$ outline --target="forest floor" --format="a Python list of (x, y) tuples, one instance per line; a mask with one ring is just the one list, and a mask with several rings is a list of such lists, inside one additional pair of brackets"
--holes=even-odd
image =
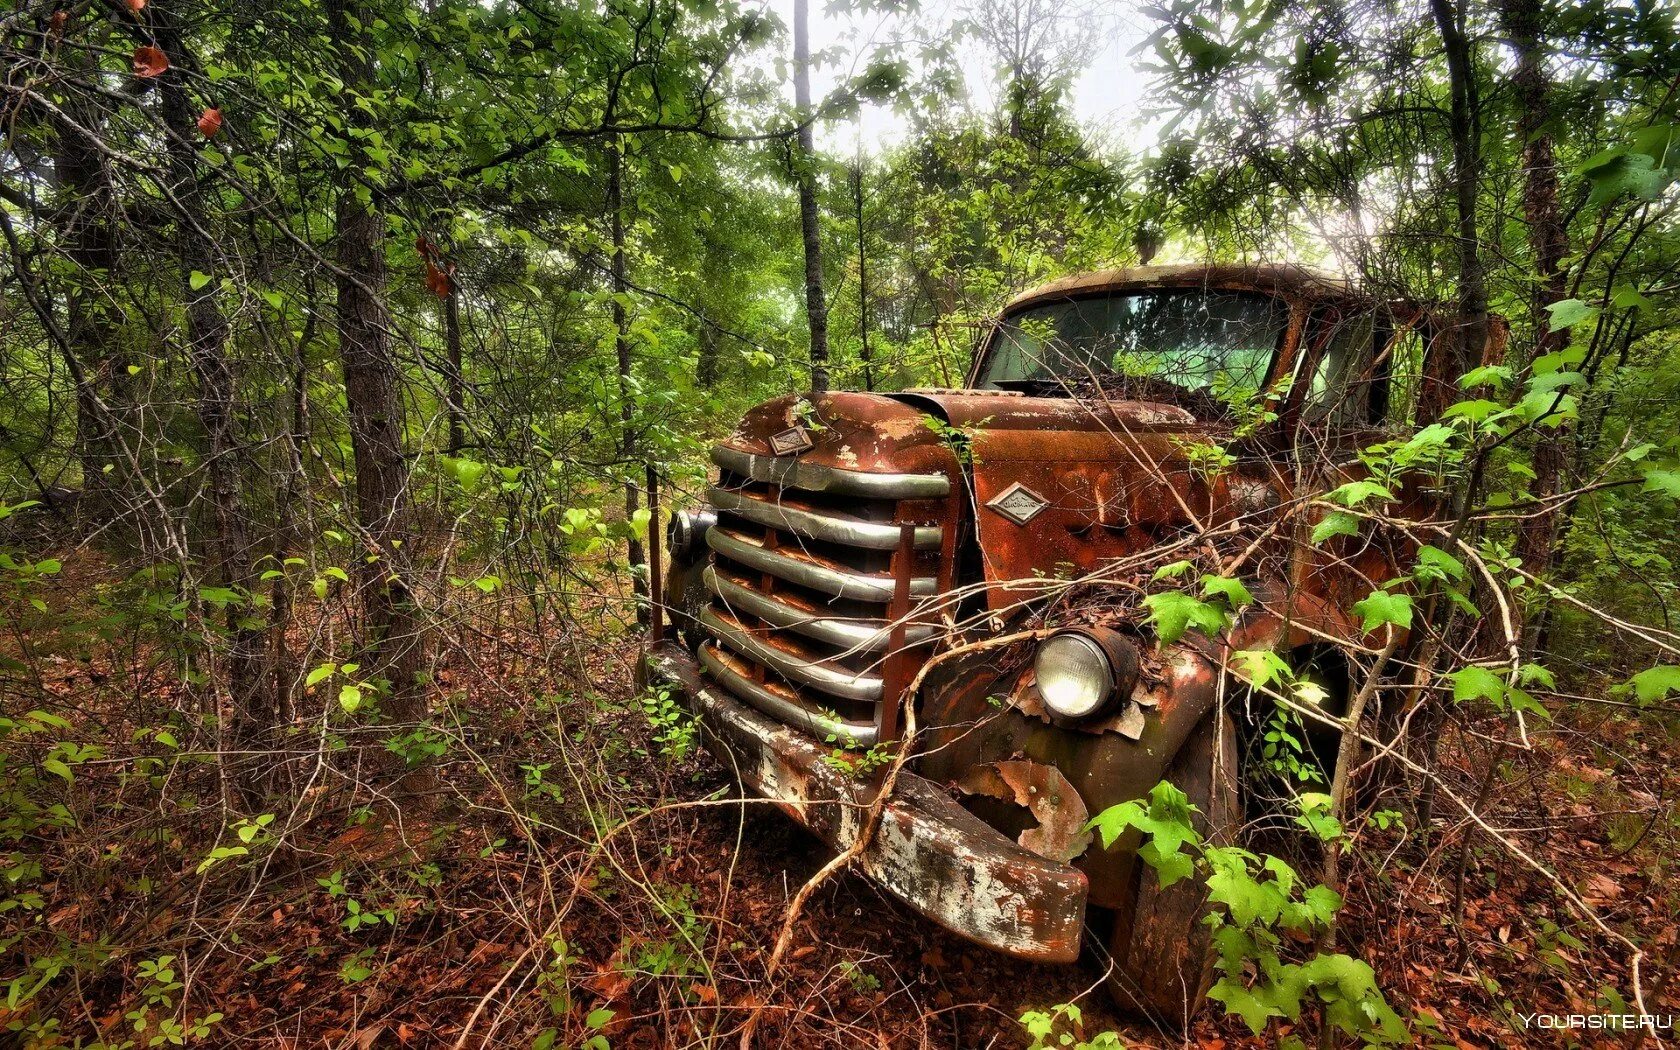
[[(1213, 1009), (1184, 1036), (1164, 1035), (1110, 1010), (1093, 966), (1033, 966), (998, 956), (937, 930), (852, 873), (833, 879), (811, 899), (777, 988), (764, 987), (763, 968), (794, 893), (827, 859), (819, 843), (769, 807), (736, 802), (727, 776), (674, 719), (640, 703), (629, 686), (634, 634), (603, 612), (541, 661), (529, 658), (533, 636), (486, 623), (481, 648), (454, 648), (437, 678), (453, 733), (432, 794), (391, 821), (344, 756), (299, 755), (303, 804), (267, 825), (246, 855), (204, 864), (231, 824), (208, 764), (191, 760), (208, 729), (171, 711), (192, 708), (169, 664), (111, 640), (64, 636), (32, 640), (44, 687), (81, 742), (102, 748), (65, 789), (79, 826), (41, 837), (45, 927), (6, 949), (6, 976), (41, 959), (49, 933), (73, 964), (32, 1003), (68, 1038), (119, 1040), (172, 1014), (189, 1021), (220, 1014), (192, 1045), (305, 1047), (464, 1046), (635, 1048), (735, 1044), (744, 1017), (764, 1006), (757, 1047), (1024, 1047), (1020, 1013), (1076, 1001), (1088, 1036), (1112, 1028), (1129, 1046), (1271, 1046)], [(1426, 1044), (1452, 1046), (1566, 1045), (1553, 1032), (1524, 1028), (1520, 1015), (1620, 1012), (1631, 993), (1629, 950), (1564, 909), (1557, 887), (1482, 834), (1471, 837), (1458, 907), (1464, 822), (1447, 812), (1428, 851), (1374, 828), (1361, 835), (1343, 934)], [(1675, 735), (1672, 722), (1586, 704), (1593, 716), (1537, 732), (1535, 750), (1508, 758), (1486, 808), (1487, 818), (1644, 948), (1643, 987), (1653, 1013), (1680, 1012), (1666, 979), (1676, 960)], [(1472, 798), (1491, 748), (1469, 726), (1442, 739), (1444, 779)], [(80, 603), (99, 588), (67, 571), (48, 604)], [(157, 960), (167, 955), (174, 982), (157, 977)], [(160, 744), (160, 725), (180, 739)]]

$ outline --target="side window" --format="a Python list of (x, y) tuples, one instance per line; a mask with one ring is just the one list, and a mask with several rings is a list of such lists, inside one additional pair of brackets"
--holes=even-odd
[(1405, 428), (1412, 425), (1422, 376), (1427, 337), (1419, 326), (1392, 328), (1377, 349), (1376, 367), (1382, 375), (1384, 387), (1380, 403), (1373, 403), (1373, 417), (1390, 428)]
[(1321, 345), (1302, 402), (1306, 421), (1337, 430), (1380, 426), (1403, 428), (1411, 425), (1422, 373), (1427, 333), (1382, 309), (1377, 311), (1333, 320), (1325, 318), (1316, 319), (1316, 341)]
[[(1368, 424), (1372, 414), (1371, 361), (1377, 318), (1370, 312), (1321, 322), (1316, 326), (1315, 341), (1321, 345), (1303, 401), (1306, 417), (1310, 422), (1329, 425), (1333, 429), (1357, 428)], [(1324, 324), (1333, 326), (1327, 332)]]

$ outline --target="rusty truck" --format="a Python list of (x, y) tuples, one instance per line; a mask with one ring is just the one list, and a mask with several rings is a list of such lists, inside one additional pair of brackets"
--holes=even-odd
[[(1106, 850), (1092, 844), (1087, 817), (1172, 780), (1198, 808), (1208, 835), (1226, 835), (1244, 819), (1244, 733), (1262, 716), (1225, 665), (1234, 651), (1271, 649), (1322, 675), (1327, 710), (1345, 703), (1340, 647), (1363, 637), (1346, 610), (1375, 584), (1394, 577), (1403, 553), (1379, 541), (1315, 546), (1299, 541), (1315, 512), (1279, 517), (1303, 487), (1358, 468), (1354, 452), (1425, 403), (1441, 319), (1420, 308), (1366, 294), (1345, 281), (1291, 265), (1144, 266), (1070, 277), (1016, 296), (979, 338), (964, 387), (787, 395), (754, 407), (710, 453), (718, 472), (704, 503), (672, 515), (657, 616), (640, 665), (646, 682), (682, 695), (725, 769), (837, 850), (857, 842), (882, 784), (883, 757), (911, 748), (856, 868), (925, 918), (989, 948), (1037, 962), (1071, 963), (1088, 946), (1108, 961), (1118, 1002), (1178, 1023), (1192, 1013), (1211, 979), (1204, 890), (1191, 878), (1163, 888), (1127, 839)], [(1113, 571), (1162, 546), (1252, 550), (1241, 572), (1255, 599), (1218, 639), (1192, 631), (1168, 646), (1154, 638), (1136, 600), (1148, 585)], [(1070, 593), (1094, 580), (1111, 582), (1104, 601), (1061, 624)]]

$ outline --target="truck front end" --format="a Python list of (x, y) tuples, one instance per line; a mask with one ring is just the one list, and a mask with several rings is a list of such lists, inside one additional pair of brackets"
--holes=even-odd
[[(711, 454), (719, 473), (705, 506), (680, 512), (671, 524), (665, 594), (670, 626), (644, 653), (648, 680), (685, 696), (711, 749), (738, 778), (840, 851), (857, 842), (893, 755), (912, 747), (858, 868), (923, 916), (982, 945), (1036, 962), (1072, 962), (1090, 935), (1104, 941), (1140, 1008), (1182, 1020), (1207, 985), (1203, 895), (1193, 884), (1161, 888), (1128, 840), (1100, 850), (1085, 829), (1090, 816), (1171, 779), (1187, 792), (1212, 836), (1238, 823), (1234, 739), (1221, 710), (1223, 655), (1237, 648), (1282, 648), (1352, 632), (1324, 591), (1334, 582), (1267, 546), (1254, 560), (1254, 602), (1219, 641), (1193, 632), (1170, 646), (1152, 637), (1127, 567), (1169, 545), (1189, 550), (1271, 515), (1288, 497), (1275, 455), (1237, 457), (1210, 471), (1207, 452), (1232, 438), (1228, 391), (1274, 415), (1295, 410), (1278, 376), (1327, 366), (1302, 347), (1329, 294), (1289, 274), (1152, 268), (1051, 287), (1017, 302), (982, 348), (968, 389), (784, 396), (754, 408)], [(1101, 617), (1056, 618), (1072, 587), (1109, 587), (1116, 596)]]

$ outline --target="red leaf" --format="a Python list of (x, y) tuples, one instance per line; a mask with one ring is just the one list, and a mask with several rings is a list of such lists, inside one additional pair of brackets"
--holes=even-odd
[(148, 0), (126, 0), (126, 4), (132, 13), (138, 15), (144, 8), (147, 4)]
[(222, 127), (223, 119), (218, 108), (206, 108), (196, 123), (201, 133), (207, 138), (213, 137)]
[(450, 293), (450, 277), (443, 271), (429, 261), (426, 264), (425, 286), (435, 295), (441, 298), (446, 298)]
[(171, 67), (167, 55), (155, 46), (143, 45), (135, 49), (132, 58), (134, 75), (144, 78), (153, 78), (161, 75)]

